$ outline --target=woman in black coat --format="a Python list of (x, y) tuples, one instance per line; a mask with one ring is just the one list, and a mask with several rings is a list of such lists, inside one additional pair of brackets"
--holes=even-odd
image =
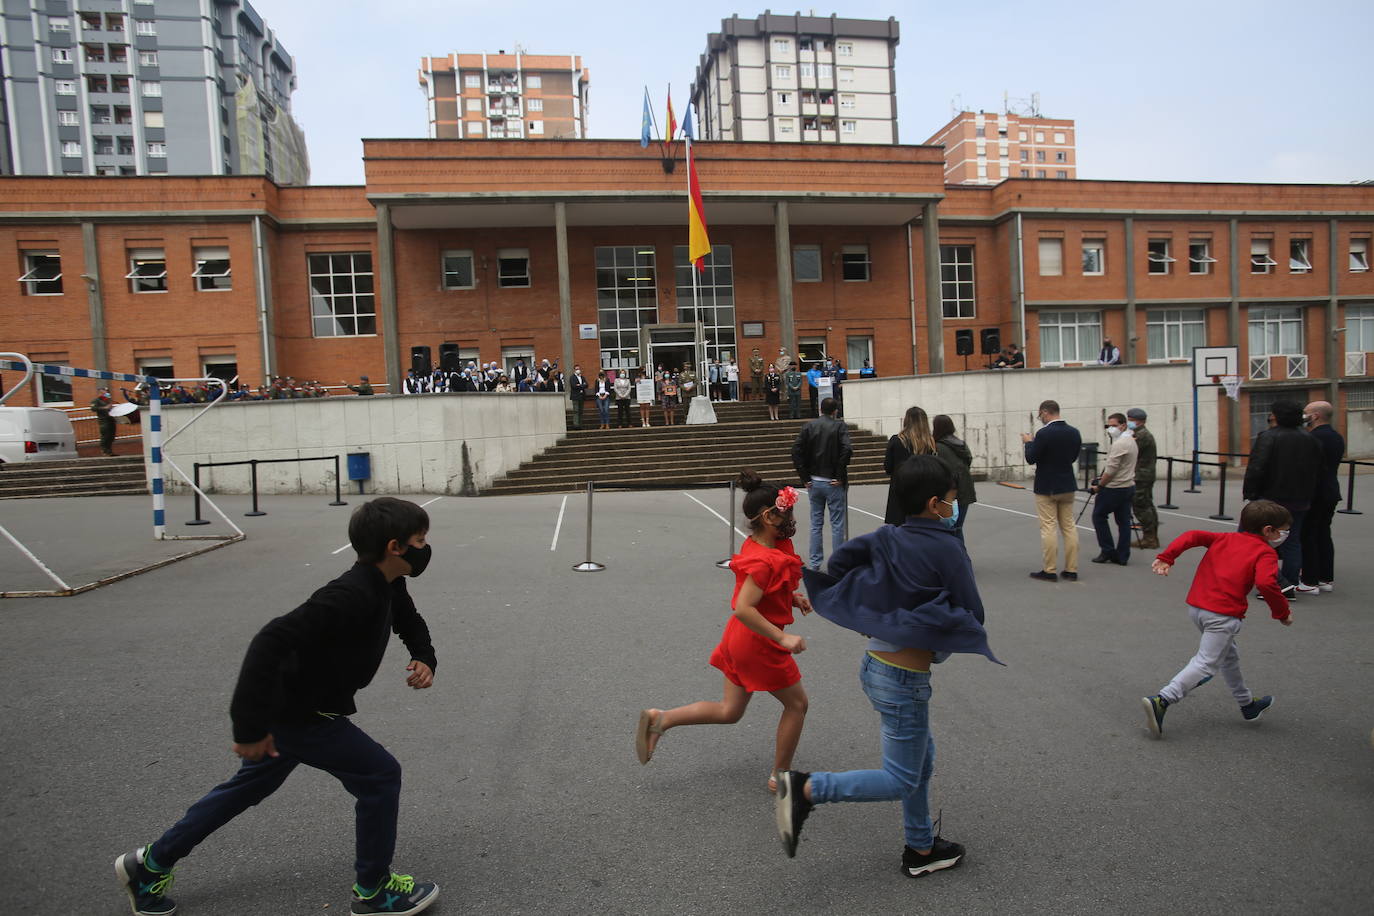
[[(906, 410), (902, 431), (889, 439), (884, 459), (884, 470), (891, 480), (902, 463), (913, 455), (937, 455), (936, 443), (931, 432), (926, 412), (917, 405)], [(895, 484), (890, 482), (883, 523), (901, 525), (905, 520), (905, 515), (898, 500)]]
[(954, 529), (962, 541), (964, 522), (970, 507), (976, 500), (976, 492), (970, 470), (972, 455), (966, 443), (957, 437), (952, 419), (946, 415), (937, 415), (932, 422), (932, 433), (936, 441), (937, 454), (955, 479), (958, 495), (958, 511)]

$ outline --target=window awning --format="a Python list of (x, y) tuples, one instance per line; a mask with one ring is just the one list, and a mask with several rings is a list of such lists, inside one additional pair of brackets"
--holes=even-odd
[(135, 262), (133, 269), (125, 275), (125, 279), (164, 279), (167, 275), (167, 271), (165, 261), (149, 261)]
[(231, 276), (231, 268), (229, 259), (209, 259), (198, 261), (196, 268), (192, 275), (193, 278), (222, 278)]
[(27, 283), (56, 281), (62, 277), (59, 258), (55, 256), (34, 257), (32, 265), (18, 280)]

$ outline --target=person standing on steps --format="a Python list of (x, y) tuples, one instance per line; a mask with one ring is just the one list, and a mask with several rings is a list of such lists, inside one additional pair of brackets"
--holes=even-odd
[(801, 400), (803, 389), (806, 383), (806, 376), (799, 371), (795, 361), (790, 361), (787, 370), (783, 376), (783, 383), (788, 402), (789, 418), (795, 420), (801, 418)]
[(574, 429), (582, 429), (584, 402), (587, 393), (588, 385), (587, 379), (583, 376), (579, 365), (574, 365), (573, 374), (569, 382), (569, 392), (574, 410)]
[(764, 395), (770, 419), (775, 421), (779, 419), (780, 402), (782, 386), (782, 379), (775, 366), (769, 364), (763, 381)]
[(617, 410), (617, 427), (622, 428), (630, 428), (630, 401), (633, 388), (628, 370), (618, 373), (613, 385), (615, 403)]

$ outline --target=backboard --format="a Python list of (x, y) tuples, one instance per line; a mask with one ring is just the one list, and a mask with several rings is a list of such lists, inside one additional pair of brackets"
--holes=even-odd
[(1198, 386), (1211, 386), (1220, 384), (1219, 377), (1239, 375), (1239, 348), (1234, 346), (1213, 346), (1209, 347), (1194, 347), (1192, 361), (1194, 373), (1193, 385)]

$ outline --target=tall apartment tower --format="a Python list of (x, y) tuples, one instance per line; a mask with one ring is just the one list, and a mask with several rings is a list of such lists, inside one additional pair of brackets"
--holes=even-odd
[(883, 21), (795, 15), (775, 15), (767, 12), (753, 20), (742, 20), (737, 15), (722, 21), (720, 33), (709, 33), (707, 51), (701, 56), (690, 95), (699, 113), (701, 139), (789, 142), (870, 143), (893, 144), (899, 142), (895, 86), (895, 55), (900, 29), (894, 17)]
[(310, 172), (303, 134), (290, 114), (290, 96), (296, 85), (293, 59), (246, 0), (0, 0), (5, 14), (0, 22), (0, 124), (4, 141), (0, 151), (0, 173), (26, 175), (264, 174), (279, 184), (306, 184)]
[(945, 183), (950, 184), (995, 184), (1009, 177), (1076, 179), (1075, 121), (1065, 119), (1055, 119), (1004, 112), (992, 114), (965, 111), (960, 113), (926, 141), (924, 145), (943, 145), (945, 149)]
[(580, 55), (528, 54), (518, 49), (514, 53), (456, 52), (446, 57), (422, 58), (418, 81), (426, 97), (430, 138), (442, 139), (524, 138), (537, 139), (586, 139), (590, 72), (583, 67)]

